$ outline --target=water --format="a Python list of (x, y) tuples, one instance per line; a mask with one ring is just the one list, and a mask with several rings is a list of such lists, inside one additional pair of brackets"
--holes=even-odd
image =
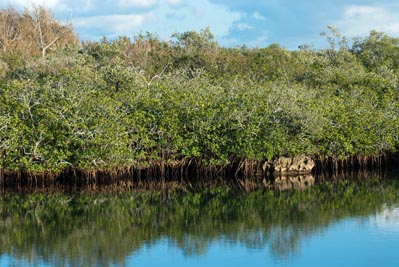
[(318, 185), (303, 191), (290, 190), (282, 192), (272, 191), (258, 191), (247, 194), (237, 193), (225, 188), (221, 188), (190, 194), (178, 192), (158, 193), (127, 193), (119, 195), (76, 195), (52, 194), (6, 195), (0, 204), (0, 266), (399, 266), (399, 186), (395, 181), (385, 182), (375, 181), (368, 182), (337, 182)]
[[(392, 229), (380, 228), (374, 222), (374, 215), (366, 219), (346, 219), (336, 223), (325, 230), (306, 237), (298, 245), (298, 249), (285, 255), (275, 255), (270, 245), (257, 248), (252, 248), (239, 242), (230, 244), (228, 240), (221, 239), (208, 245), (206, 251), (198, 255), (188, 256), (175, 246), (171, 245), (167, 240), (160, 240), (151, 247), (142, 248), (139, 252), (132, 254), (127, 260), (127, 265), (132, 266), (282, 266), (389, 266), (398, 266), (399, 258), (397, 251), (399, 238), (399, 220), (387, 223), (396, 223), (396, 233), (391, 233)], [(277, 235), (282, 229), (275, 229)]]

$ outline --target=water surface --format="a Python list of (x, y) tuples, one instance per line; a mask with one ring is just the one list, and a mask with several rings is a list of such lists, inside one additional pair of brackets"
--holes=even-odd
[(100, 194), (90, 195), (50, 194), (5, 195), (1, 201), (0, 212), (0, 266), (399, 266), (399, 185), (394, 181), (371, 180), (360, 182), (341, 181), (323, 183), (304, 190), (289, 190), (285, 191), (261, 190), (245, 194), (235, 192), (226, 188), (217, 188), (196, 193), (170, 192), (141, 192), (108, 195)]

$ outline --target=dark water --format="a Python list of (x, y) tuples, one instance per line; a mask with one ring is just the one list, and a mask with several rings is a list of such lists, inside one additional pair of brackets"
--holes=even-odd
[(259, 190), (249, 193), (239, 193), (226, 188), (218, 188), (195, 193), (185, 193), (177, 191), (161, 192), (139, 192), (108, 195), (100, 194), (91, 195), (51, 194), (3, 195), (0, 208), (0, 266), (399, 266), (399, 184), (394, 180), (373, 179), (359, 182), (347, 181), (324, 182), (304, 190)]

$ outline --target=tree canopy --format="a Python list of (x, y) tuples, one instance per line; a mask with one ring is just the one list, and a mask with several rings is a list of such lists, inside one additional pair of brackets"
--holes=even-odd
[(196, 158), (207, 164), (226, 164), (236, 159), (266, 160), (281, 156), (309, 155), (320, 158), (341, 158), (358, 155), (372, 156), (396, 152), (399, 147), (399, 110), (398, 67), (399, 39), (372, 30), (369, 36), (356, 39), (351, 47), (334, 27), (326, 36), (331, 45), (328, 49), (315, 50), (306, 45), (296, 51), (290, 51), (276, 44), (263, 48), (225, 48), (218, 45), (209, 29), (174, 34), (171, 42), (163, 41), (149, 33), (131, 38), (125, 36), (100, 42), (79, 42), (71, 26), (58, 23), (47, 9), (37, 8), (23, 13), (10, 9), (0, 10), (0, 168), (6, 171), (25, 171), (32, 172), (59, 171), (70, 167), (87, 170), (99, 170), (137, 166), (144, 166), (153, 161), (177, 162), (190, 158)]

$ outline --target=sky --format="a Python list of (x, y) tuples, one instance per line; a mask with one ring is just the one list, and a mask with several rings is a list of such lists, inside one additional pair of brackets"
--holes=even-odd
[(176, 32), (197, 31), (209, 27), (219, 44), (226, 47), (232, 47), (244, 45), (251, 47), (266, 47), (275, 42), (288, 49), (297, 49), (299, 45), (307, 44), (319, 48), (327, 47), (327, 42), (324, 37), (319, 36), (321, 32), (327, 31), (327, 26), (332, 26), (336, 28), (347, 38), (367, 36), (371, 30), (380, 31), (394, 37), (399, 37), (399, 1), (395, 0), (268, 0), (0, 0), (0, 8), (14, 7), (18, 9), (30, 8), (34, 5), (43, 5), (50, 9), (58, 20), (64, 23), (71, 23), (81, 40), (100, 41), (103, 36), (112, 39), (122, 36), (133, 37), (139, 34), (149, 32), (166, 41)]

